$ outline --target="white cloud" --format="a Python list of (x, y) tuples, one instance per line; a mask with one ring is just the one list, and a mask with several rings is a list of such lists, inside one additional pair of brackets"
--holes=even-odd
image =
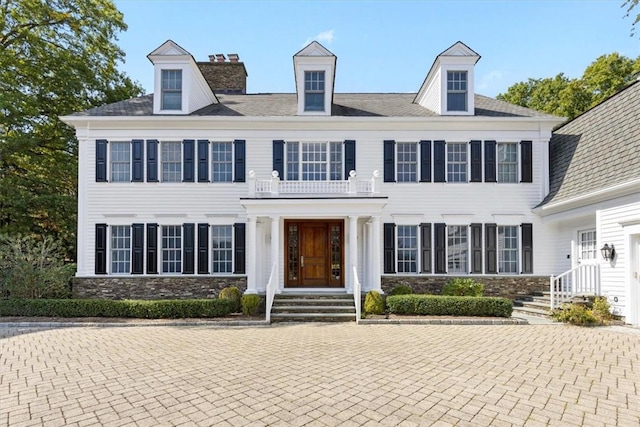
[(303, 45), (303, 47), (315, 40), (316, 41), (323, 44), (331, 44), (335, 38), (333, 29), (332, 29), (325, 31), (321, 32), (315, 36), (313, 37), (308, 38)]

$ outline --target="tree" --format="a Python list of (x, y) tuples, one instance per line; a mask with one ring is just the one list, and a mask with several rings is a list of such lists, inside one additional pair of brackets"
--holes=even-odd
[(124, 52), (116, 45), (117, 33), (126, 29), (123, 17), (111, 0), (0, 0), (0, 232), (12, 234), (32, 234), (49, 235), (64, 242), (67, 257), (75, 258), (77, 166), (77, 142), (72, 129), (59, 120), (59, 116), (139, 95), (142, 91), (140, 86), (132, 81), (117, 69), (118, 63), (124, 59)]
[(635, 75), (640, 71), (640, 57), (633, 60), (615, 53), (600, 56), (586, 68), (582, 76), (577, 79), (571, 79), (561, 73), (552, 78), (534, 79), (530, 78), (525, 82), (516, 83), (508, 88), (504, 94), (499, 94), (496, 98), (515, 104), (571, 119), (582, 113), (622, 89), (633, 80)]
[[(640, 2), (640, 0), (625, 0), (623, 4), (622, 5), (623, 8), (626, 8), (626, 12), (625, 17), (629, 17), (634, 8), (637, 7)], [(635, 34), (635, 27), (640, 21), (640, 14), (638, 14), (633, 22), (630, 35), (633, 37)]]

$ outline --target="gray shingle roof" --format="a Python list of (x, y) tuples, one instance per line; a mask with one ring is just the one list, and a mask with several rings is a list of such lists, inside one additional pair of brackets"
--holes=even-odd
[(640, 82), (635, 82), (618, 93), (555, 131), (550, 141), (550, 193), (540, 205), (559, 202), (629, 181), (640, 177)]
[[(335, 93), (331, 114), (335, 116), (370, 117), (437, 117), (437, 114), (414, 103), (415, 93), (368, 93), (364, 94), (352, 93)], [(220, 103), (210, 105), (192, 113), (192, 116), (255, 116), (259, 117), (276, 116), (296, 116), (297, 98), (295, 93), (281, 94), (265, 94), (231, 95), (217, 95)], [(98, 107), (82, 112), (73, 114), (75, 116), (153, 116), (153, 94), (147, 95)], [(475, 116), (494, 117), (554, 117), (549, 115), (484, 96), (475, 94)]]

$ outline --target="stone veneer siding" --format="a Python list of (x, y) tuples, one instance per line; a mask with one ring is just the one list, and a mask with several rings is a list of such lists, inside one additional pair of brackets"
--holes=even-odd
[[(549, 291), (549, 276), (459, 276), (462, 278), (471, 278), (484, 285), (484, 296), (497, 296), (511, 299), (534, 292)], [(436, 295), (441, 294), (444, 285), (456, 276), (411, 276), (395, 275), (393, 276), (382, 276), (382, 289), (387, 295), (395, 286), (402, 285), (410, 286), (414, 293), (423, 293)]]
[(222, 288), (236, 285), (243, 293), (246, 289), (246, 276), (210, 277), (193, 277), (167, 276), (161, 277), (103, 276), (105, 277), (74, 278), (72, 282), (72, 292), (74, 298), (102, 299), (174, 299), (216, 298)]

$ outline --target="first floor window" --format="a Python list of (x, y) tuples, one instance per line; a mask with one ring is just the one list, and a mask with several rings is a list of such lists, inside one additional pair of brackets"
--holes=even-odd
[(131, 228), (128, 226), (111, 226), (111, 273), (130, 273), (131, 257)]
[(233, 159), (232, 156), (233, 144), (230, 142), (212, 142), (212, 182), (232, 182)]
[(343, 180), (343, 142), (287, 142), (286, 147), (286, 180), (292, 180), (315, 181), (330, 180)]
[(447, 227), (447, 250), (448, 272), (451, 273), (468, 273), (468, 247), (467, 226), (460, 226), (452, 225)]
[(162, 182), (181, 182), (182, 178), (181, 173), (181, 168), (182, 160), (181, 158), (182, 146), (181, 142), (162, 142), (161, 147), (162, 177)]
[(110, 142), (111, 152), (110, 151), (111, 162), (111, 182), (130, 182), (131, 180), (130, 174), (131, 164), (131, 142)]
[(232, 247), (232, 225), (222, 225), (216, 226), (215, 224), (212, 228), (213, 241), (212, 246), (213, 262), (212, 273), (232, 273), (232, 256), (233, 252)]
[(397, 271), (400, 273), (417, 273), (417, 252), (418, 248), (417, 233), (417, 226), (397, 226)]
[(517, 167), (518, 163), (517, 158), (517, 145), (513, 143), (500, 143), (497, 145), (498, 175), (498, 182), (507, 183), (517, 183)]
[(499, 273), (518, 273), (518, 226), (498, 226), (498, 245)]
[(417, 182), (417, 144), (413, 143), (397, 143), (397, 182)]
[(597, 250), (596, 245), (596, 230), (587, 230), (579, 232), (580, 258), (582, 260), (592, 260), (596, 259)]
[(447, 182), (467, 182), (467, 143), (447, 143)]
[(182, 229), (181, 226), (162, 226), (162, 273), (180, 273), (182, 270), (182, 244), (181, 233)]

